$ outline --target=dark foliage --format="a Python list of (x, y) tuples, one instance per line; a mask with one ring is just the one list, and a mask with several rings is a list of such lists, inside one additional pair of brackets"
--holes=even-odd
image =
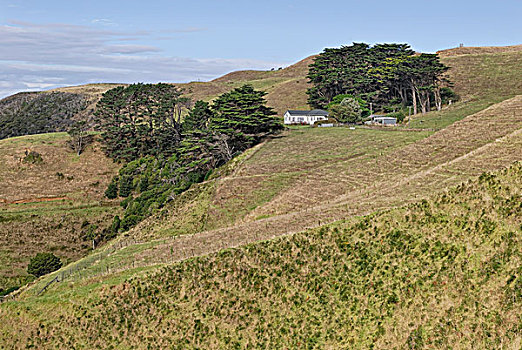
[(6, 98), (0, 101), (0, 139), (17, 136), (43, 133), (67, 131), (70, 126), (74, 123), (74, 117), (79, 113), (87, 109), (88, 103), (88, 99), (85, 95), (60, 92), (53, 92), (51, 93), (20, 93)]
[(110, 199), (114, 199), (117, 198), (119, 189), (118, 188), (118, 183), (116, 178), (114, 178), (109, 185), (105, 192), (105, 196)]
[(450, 83), (444, 79), (443, 74), (448, 68), (441, 63), (437, 55), (433, 54), (422, 54), (418, 55), (406, 44), (380, 44), (372, 46), (362, 43), (354, 43), (353, 45), (332, 49), (325, 49), (310, 66), (308, 77), (313, 86), (308, 91), (310, 105), (319, 108), (323, 108), (331, 102), (338, 95), (348, 94), (361, 98), (366, 101), (373, 103), (374, 109), (379, 109), (383, 111), (393, 111), (411, 104), (416, 111), (419, 106), (423, 113), (430, 110), (433, 105), (439, 110), (443, 104), (442, 91), (446, 94), (450, 91)]
[(43, 162), (43, 158), (42, 158), (41, 154), (35, 151), (30, 151), (26, 150), (25, 153), (25, 155), (23, 159), (23, 162), (29, 164), (39, 164)]
[(51, 253), (39, 253), (31, 259), (27, 269), (28, 273), (37, 277), (44, 275), (57, 270), (62, 266), (62, 263), (58, 257)]
[(174, 152), (181, 139), (181, 116), (184, 108), (188, 107), (189, 101), (181, 95), (181, 91), (173, 85), (161, 83), (159, 84), (134, 84), (127, 87), (120, 87), (107, 91), (97, 105), (96, 114), (103, 130), (102, 137), (107, 155), (118, 161), (128, 162), (146, 155), (169, 156)]
[[(222, 95), (215, 100), (212, 106), (202, 101), (197, 101), (193, 109), (187, 114), (182, 124), (180, 119), (175, 119), (175, 132), (169, 138), (167, 133), (163, 133), (164, 139), (152, 137), (156, 146), (146, 151), (133, 152), (137, 147), (122, 153), (118, 150), (137, 141), (130, 139), (111, 145), (120, 129), (126, 130), (129, 126), (122, 119), (118, 126), (105, 124), (104, 140), (108, 143), (108, 153), (118, 160), (128, 161), (106, 191), (106, 197), (115, 198), (117, 193), (126, 198), (121, 204), (125, 212), (120, 224), (121, 230), (127, 230), (155, 211), (162, 208), (166, 202), (187, 189), (193, 184), (203, 181), (210, 172), (272, 133), (283, 128), (273, 110), (265, 105), (264, 92), (255, 91), (249, 84)], [(153, 119), (144, 112), (154, 111), (154, 107), (149, 107), (149, 99), (139, 99), (143, 105), (136, 102), (132, 104), (134, 110), (143, 111), (140, 117), (141, 123)], [(122, 96), (129, 93), (118, 87), (114, 93)], [(156, 91), (155, 87), (146, 87), (147, 91)], [(139, 92), (145, 86), (135, 86)], [(105, 115), (104, 120), (109, 120), (113, 117)], [(154, 130), (153, 135), (158, 135), (162, 132)], [(175, 93), (172, 98), (180, 99)], [(156, 101), (152, 101), (152, 106), (156, 106)], [(139, 142), (148, 142), (149, 138)], [(154, 124), (161, 128), (161, 124)], [(186, 107), (187, 102), (182, 100)]]

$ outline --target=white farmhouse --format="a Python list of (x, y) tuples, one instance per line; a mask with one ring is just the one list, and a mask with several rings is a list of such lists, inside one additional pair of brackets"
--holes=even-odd
[(310, 110), (312, 111), (300, 110), (288, 110), (284, 115), (284, 125), (297, 124), (306, 124), (313, 125), (317, 121), (324, 120), (328, 119), (328, 112), (320, 109)]

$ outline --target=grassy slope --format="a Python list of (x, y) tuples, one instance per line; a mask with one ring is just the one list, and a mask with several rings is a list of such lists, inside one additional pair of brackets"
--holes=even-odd
[[(247, 154), (228, 172), (228, 176), (195, 187), (175, 204), (169, 214), (147, 222), (131, 235), (140, 239), (211, 229), (191, 236), (149, 242), (128, 247), (91, 266), (76, 283), (86, 288), (73, 289), (71, 293), (84, 293), (98, 285), (91, 280), (82, 280), (86, 275), (94, 276), (108, 266), (113, 269), (160, 263), (213, 252), (228, 246), (234, 246), (291, 232), (295, 232), (340, 218), (401, 204), (479, 174), (484, 170), (493, 170), (520, 159), (522, 136), (520, 132), (521, 98), (514, 98), (464, 120), (427, 138), (430, 133), (419, 134), (408, 132), (395, 133), (366, 130), (357, 130), (350, 135), (347, 130), (308, 130), (294, 131), (285, 137), (270, 141)], [(495, 97), (495, 89), (481, 96), (483, 83), (491, 79), (486, 70), (477, 69), (484, 64), (502, 67), (499, 76), (509, 77), (510, 72), (517, 73), (519, 53), (512, 54), (494, 53), (499, 61), (471, 59), (462, 55), (454, 57), (454, 70), (465, 69), (475, 89), (468, 95), (456, 90), (471, 102), (457, 104), (438, 114), (423, 115), (424, 127), (442, 128), (495, 102), (502, 100), (520, 92), (516, 74), (502, 84), (494, 84), (498, 94), (497, 100), (486, 100)], [(317, 158), (317, 150), (306, 145), (316, 142), (319, 148), (330, 147), (333, 139), (337, 145), (330, 151)], [(287, 162), (277, 155), (289, 151), (296, 154), (295, 160)], [(58, 293), (50, 290), (49, 308), (55, 304)], [(131, 269), (123, 275), (114, 275), (117, 280), (133, 275)], [(410, 145), (402, 148), (391, 135)], [(59, 293), (68, 284), (60, 284), (55, 291)], [(259, 72), (253, 72), (248, 78), (260, 78)], [(369, 146), (376, 142), (380, 144), (381, 150)], [(388, 189), (389, 178), (396, 179)], [(464, 74), (460, 79), (464, 82), (468, 79)], [(365, 137), (373, 141), (365, 145)], [(472, 62), (468, 67), (461, 62)], [(109, 275), (100, 279), (114, 278)]]
[(101, 284), (62, 284), (54, 292), (40, 298), (30, 297), (18, 302), (7, 302), (0, 310), (2, 318), (20, 318), (25, 321), (3, 324), (0, 333), (7, 345), (69, 348), (80, 347), (157, 348), (405, 348), (517, 348), (521, 342), (522, 321), (519, 311), (522, 306), (522, 272), (520, 268), (522, 261), (522, 165), (518, 163), (503, 171), (485, 175), (429, 199), (403, 207), (335, 223), (322, 228), (189, 260), (134, 277), (114, 276)]
[[(173, 203), (169, 210), (145, 222), (129, 234), (134, 238), (146, 242), (135, 246), (132, 251), (123, 250), (104, 260), (104, 264), (112, 269), (123, 269), (132, 266), (153, 264), (211, 252), (229, 246), (235, 246), (300, 230), (354, 214), (363, 214), (376, 209), (390, 207), (407, 202), (480, 174), (483, 170), (494, 170), (520, 159), (522, 111), (522, 98), (517, 97), (484, 110), (426, 138), (431, 133), (396, 132), (369, 130), (321, 129), (301, 129), (267, 142), (234, 161), (236, 165), (228, 174), (194, 187)], [(178, 239), (162, 238), (185, 233), (197, 234)], [(486, 78), (476, 74), (475, 78), (478, 82)], [(147, 242), (152, 238), (161, 238), (157, 241)]]
[[(15, 286), (27, 278), (26, 267), (30, 258), (38, 252), (51, 251), (68, 262), (75, 260), (85, 255), (91, 245), (81, 238), (81, 225), (85, 220), (102, 227), (107, 225), (120, 208), (110, 203), (100, 203), (106, 186), (119, 167), (105, 157), (98, 143), (92, 145), (79, 157), (65, 144), (69, 137), (64, 133), (26, 136), (0, 140), (0, 188), (0, 284), (0, 288)], [(42, 155), (43, 164), (27, 164), (22, 162), (25, 150), (36, 151)], [(57, 173), (63, 173), (63, 178), (58, 177)]]
[[(184, 202), (152, 218), (128, 233), (131, 238), (142, 242), (114, 252), (99, 262), (87, 264), (83, 277), (97, 275), (108, 269), (112, 271), (164, 263), (210, 253), (223, 249), (299, 231), (343, 218), (367, 213), (380, 208), (388, 208), (414, 201), (442, 189), (459, 183), (488, 170), (495, 170), (522, 159), (522, 113), (516, 121), (504, 111), (516, 108), (522, 112), (522, 97), (518, 97), (504, 102), (463, 120), (426, 138), (402, 147), (392, 147), (382, 152), (369, 152), (358, 157), (341, 160), (334, 158), (324, 165), (315, 168), (309, 164), (309, 173), (285, 188), (247, 215), (242, 211), (235, 212), (231, 210), (227, 215), (242, 214), (233, 224), (227, 226), (228, 216), (225, 221), (212, 211), (220, 208), (211, 208), (212, 198), (226, 202), (226, 198), (214, 196), (228, 189), (238, 191), (237, 180), (246, 179), (251, 186), (244, 186), (240, 192), (228, 198), (228, 205), (242, 207), (235, 201), (244, 201), (249, 196), (263, 199), (265, 194), (279, 184), (268, 181), (250, 182), (258, 176), (236, 176), (242, 172), (259, 168), (263, 163), (257, 160), (265, 158), (270, 166), (278, 165), (277, 161), (268, 161), (272, 157), (277, 157), (278, 151), (264, 158), (262, 150), (277, 149), (283, 144), (287, 150), (292, 145), (283, 138), (274, 140), (238, 162), (238, 166), (228, 175), (195, 187), (186, 196)], [(357, 132), (369, 136), (373, 133), (387, 133), (391, 142), (391, 134), (400, 137), (400, 132), (392, 132), (369, 130), (355, 130), (353, 135), (344, 136), (355, 144)], [(331, 129), (316, 131), (309, 130), (302, 137), (309, 140), (313, 132), (324, 132), (323, 137), (340, 129)], [(203, 226), (217, 225), (218, 228), (205, 230)], [(346, 153), (341, 146), (338, 155), (346, 157)], [(42, 280), (34, 290), (42, 286), (50, 277)], [(255, 186), (269, 186), (259, 189)], [(303, 151), (302, 158), (308, 153)]]
[(461, 48), (446, 50), (438, 52), (441, 57), (442, 62), (451, 68), (448, 73), (448, 77), (454, 84), (454, 89), (461, 97), (461, 101), (449, 107), (445, 107), (440, 113), (436, 111), (413, 117), (408, 127), (441, 129), (463, 118), (509, 98), (522, 94), (522, 81), (517, 77), (522, 76), (522, 45), (509, 47)]
[(267, 92), (266, 98), (267, 104), (275, 109), (278, 115), (282, 115), (287, 109), (308, 109), (306, 91), (308, 87), (306, 76), (308, 72), (308, 66), (313, 60), (314, 55), (300, 61), (295, 64), (280, 70), (272, 71), (243, 71), (233, 72), (209, 82), (194, 82), (186, 84), (176, 84), (184, 89), (193, 100), (201, 99), (206, 101), (210, 101), (221, 94), (231, 90), (244, 84), (251, 84), (257, 89)]

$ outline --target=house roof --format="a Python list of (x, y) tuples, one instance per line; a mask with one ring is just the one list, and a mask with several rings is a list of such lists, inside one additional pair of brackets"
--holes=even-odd
[(377, 117), (375, 117), (374, 120), (395, 120), (398, 118), (393, 117), (381, 116)]
[(317, 109), (313, 109), (315, 110), (306, 111), (308, 110), (289, 110), (287, 111), (290, 115), (295, 116), (328, 116), (328, 112), (323, 110)]

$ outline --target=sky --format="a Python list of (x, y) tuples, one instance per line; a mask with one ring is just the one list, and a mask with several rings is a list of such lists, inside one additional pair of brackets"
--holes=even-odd
[(371, 44), (388, 42), (409, 43), (416, 51), (429, 52), (455, 47), (462, 43), (466, 46), (498, 46), (522, 44), (522, 1), (446, 0), (429, 1), (423, 0), (386, 1), (382, 0), (323, 0), (319, 1), (299, 0), (193, 0), (189, 1), (165, 0), (103, 0), (73, 1), (44, 0), (0, 0), (0, 98), (21, 91), (45, 90), (56, 87), (101, 82), (174, 82), (207, 81), (232, 71), (244, 69), (267, 69), (287, 66), (328, 47), (338, 47), (356, 42), (365, 42)]

